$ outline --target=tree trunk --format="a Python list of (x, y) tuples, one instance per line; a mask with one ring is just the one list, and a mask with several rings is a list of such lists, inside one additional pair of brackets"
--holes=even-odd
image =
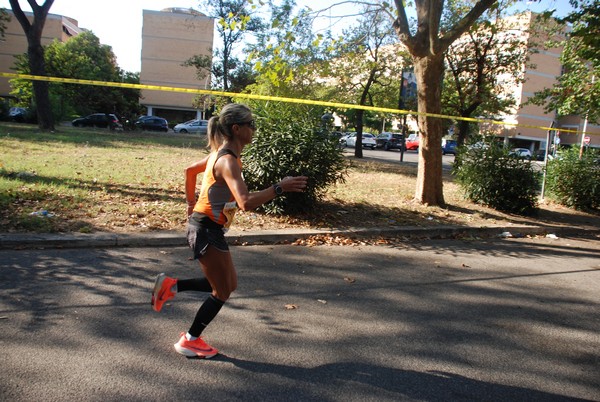
[[(465, 144), (467, 139), (469, 136), (469, 122), (464, 120), (460, 120), (458, 124), (457, 142), (457, 146), (461, 146)], [(462, 116), (465, 117), (470, 117), (468, 116)]]
[[(38, 127), (42, 130), (50, 131), (54, 130), (54, 125), (50, 100), (49, 95), (49, 86), (47, 81), (33, 81), (32, 85), (35, 97), (38, 122)], [(32, 75), (46, 76), (44, 52), (39, 39), (38, 39), (36, 44), (31, 44), (28, 48), (29, 65)]]
[(363, 120), (364, 110), (360, 109), (356, 109), (356, 118), (355, 122), (356, 126), (356, 130), (355, 153), (355, 157), (359, 158), (363, 158), (362, 136), (363, 128)]
[[(419, 115), (418, 122), (420, 134), (419, 153), (419, 159), (415, 199), (422, 204), (439, 206), (445, 204), (443, 193), (441, 140), (443, 136), (441, 119), (437, 117), (423, 116)], [(443, 53), (434, 56), (414, 57), (415, 74), (417, 80), (418, 102), (418, 111), (422, 113), (441, 114), (441, 92), (444, 67)]]
[[(443, 55), (450, 45), (460, 37), (484, 12), (497, 2), (497, 0), (477, 0), (466, 14), (452, 25), (441, 29), (441, 21), (444, 5), (444, 0), (419, 0), (414, 2), (417, 13), (417, 30), (413, 34), (410, 27), (405, 7), (405, 2), (401, 0), (394, 1), (398, 13), (393, 25), (401, 42), (406, 45), (413, 58), (418, 88), (418, 112), (423, 113), (441, 114), (441, 90), (444, 71)], [(419, 156), (419, 164), (415, 197), (418, 202), (429, 205), (444, 205), (442, 183), (442, 155), (441, 151), (442, 123), (439, 118), (419, 116), (420, 141)]]
[[(54, 1), (55, 0), (46, 0), (41, 7), (34, 0), (28, 0), (34, 15), (32, 24), (22, 10), (18, 0), (9, 0), (14, 14), (22, 27), (28, 42), (28, 54), (30, 71), (32, 75), (46, 76), (44, 52), (41, 42), (41, 38), (47, 15)], [(36, 105), (38, 121), (38, 127), (42, 130), (46, 130), (50, 131), (54, 130), (54, 125), (49, 95), (49, 86), (47, 81), (33, 81), (32, 84)]]
[(226, 92), (230, 91), (229, 90), (229, 83), (228, 85), (229, 76), (228, 71), (229, 73), (229, 54), (225, 49), (223, 56), (223, 61), (222, 65), (223, 71), (223, 90)]

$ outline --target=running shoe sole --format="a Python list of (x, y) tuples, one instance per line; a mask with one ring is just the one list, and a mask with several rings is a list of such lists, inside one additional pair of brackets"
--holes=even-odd
[(185, 347), (180, 344), (185, 335), (186, 334), (182, 333), (178, 342), (174, 344), (174, 347), (177, 352), (187, 357), (193, 357), (209, 359), (213, 357), (218, 354), (218, 350), (214, 348), (202, 341), (207, 347), (199, 347), (197, 348), (193, 345), (189, 345)]
[(180, 346), (179, 343), (175, 343), (177, 344), (174, 344), (175, 350), (179, 353), (187, 357), (194, 357), (204, 359), (209, 359), (217, 355), (219, 353), (217, 352), (204, 354), (208, 352), (203, 351), (195, 352), (193, 350)]
[(156, 297), (158, 294), (162, 286), (162, 284), (167, 277), (165, 273), (161, 273), (157, 275), (155, 282), (154, 288), (152, 294), (151, 300), (151, 304), (152, 308), (156, 311), (160, 311), (155, 308), (155, 303)]

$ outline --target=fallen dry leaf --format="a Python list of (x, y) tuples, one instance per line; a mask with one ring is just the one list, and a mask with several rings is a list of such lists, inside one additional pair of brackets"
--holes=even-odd
[(344, 280), (349, 283), (354, 283), (355, 281), (355, 279), (350, 277), (345, 277)]
[[(298, 239), (290, 244), (301, 246), (307, 246), (309, 247), (325, 245), (350, 245), (354, 246), (359, 245), (367, 245), (368, 243), (347, 236), (341, 235), (332, 235), (326, 234), (324, 235), (314, 235), (304, 239)], [(386, 244), (385, 240), (381, 239), (382, 243), (379, 244)]]
[(286, 311), (287, 310), (297, 309), (298, 307), (297, 305), (293, 304), (286, 304), (285, 307)]

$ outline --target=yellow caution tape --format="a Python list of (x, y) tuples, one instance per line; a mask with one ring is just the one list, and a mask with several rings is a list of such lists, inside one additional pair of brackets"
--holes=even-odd
[(497, 120), (454, 116), (440, 114), (426, 113), (416, 111), (360, 105), (323, 101), (294, 98), (230, 92), (178, 87), (162, 86), (104, 81), (64, 78), (0, 72), (0, 76), (8, 78), (87, 85), (104, 86), (120, 88), (152, 90), (196, 94), (202, 94), (218, 96), (243, 98), (259, 100), (276, 101), (290, 103), (306, 104), (330, 107), (335, 108), (356, 109), (397, 114), (406, 114), (481, 123), (485, 123), (506, 126), (538, 129), (546, 131), (551, 130), (556, 130), (561, 132), (591, 135), (599, 135), (575, 130), (505, 122)]

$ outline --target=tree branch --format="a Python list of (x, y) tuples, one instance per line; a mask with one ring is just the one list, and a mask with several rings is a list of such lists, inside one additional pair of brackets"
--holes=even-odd
[(439, 50), (445, 50), (469, 28), (489, 7), (499, 0), (479, 0), (471, 10), (471, 11), (464, 16), (455, 26), (443, 35), (439, 42)]
[(23, 28), (25, 32), (26, 36), (27, 34), (31, 28), (31, 24), (25, 14), (22, 10), (18, 0), (9, 0), (13, 13)]
[(410, 32), (410, 29), (403, 0), (394, 0), (398, 12), (398, 16), (393, 23), (393, 27), (397, 34), (399, 38), (410, 50), (413, 46), (413, 38)]
[(440, 42), (438, 41), (438, 37), (443, 7), (443, 1), (429, 1), (428, 14), (428, 22), (429, 32), (428, 30), (430, 50), (431, 54), (436, 54), (441, 51), (441, 52), (445, 51), (445, 48), (438, 49)]

